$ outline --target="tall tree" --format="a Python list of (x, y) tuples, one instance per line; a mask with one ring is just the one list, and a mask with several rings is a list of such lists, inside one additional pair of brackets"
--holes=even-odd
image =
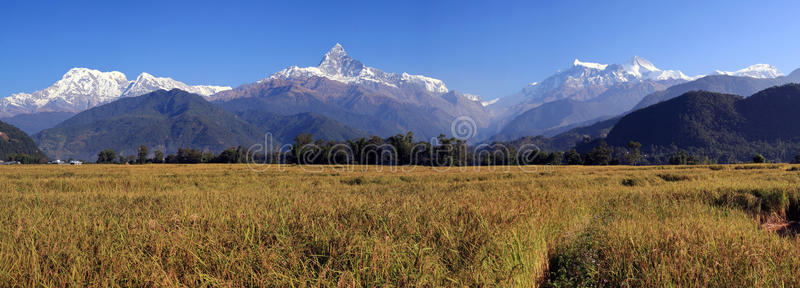
[(145, 145), (141, 145), (138, 149), (137, 159), (137, 163), (140, 164), (146, 164), (147, 162), (147, 156), (149, 152), (147, 147)]
[(565, 156), (567, 164), (570, 165), (582, 165), (584, 162), (583, 158), (581, 157), (580, 153), (577, 152), (576, 149), (571, 149), (571, 150), (567, 152)]
[(630, 151), (629, 152), (626, 156), (628, 163), (635, 166), (636, 165), (640, 162), (641, 162), (641, 148), (642, 144), (638, 142), (633, 141), (629, 141), (627, 145)]
[(117, 152), (111, 149), (107, 149), (99, 152), (98, 155), (97, 163), (100, 164), (109, 164), (114, 163), (117, 159)]
[(314, 153), (318, 152), (319, 147), (314, 143), (313, 136), (307, 133), (301, 133), (294, 138), (294, 143), (291, 149), (291, 157), (290, 162), (297, 164), (314, 164), (305, 162), (311, 162), (318, 159), (302, 159), (307, 156), (314, 158), (310, 153)]
[(164, 163), (164, 153), (160, 150), (156, 150), (154, 153), (153, 163)]
[(589, 152), (585, 158), (585, 164), (592, 165), (609, 165), (612, 160), (612, 156), (613, 152), (610, 148), (605, 141), (601, 141), (599, 145), (595, 147)]

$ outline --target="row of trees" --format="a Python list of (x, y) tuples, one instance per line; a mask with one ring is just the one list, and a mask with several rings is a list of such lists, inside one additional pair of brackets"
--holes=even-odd
[[(174, 154), (165, 155), (162, 151), (156, 150), (151, 154), (146, 146), (140, 146), (136, 155), (123, 156), (110, 149), (101, 151), (98, 155), (97, 163), (139, 164), (154, 163), (243, 163), (249, 161), (259, 163), (396, 165), (457, 166), (546, 165), (618, 165), (665, 164), (678, 165), (717, 164), (705, 157), (704, 159), (682, 149), (669, 154), (648, 155), (642, 152), (642, 144), (632, 141), (624, 147), (613, 147), (600, 140), (589, 152), (580, 153), (575, 149), (565, 152), (545, 152), (530, 144), (512, 145), (505, 143), (497, 143), (469, 146), (465, 141), (441, 135), (432, 142), (416, 141), (412, 132), (384, 138), (375, 136), (350, 140), (342, 142), (315, 140), (311, 134), (301, 134), (294, 138), (294, 143), (267, 151), (248, 151), (241, 146), (229, 148), (219, 153), (191, 148), (181, 148)], [(757, 154), (753, 159), (753, 163), (764, 163), (768, 160), (763, 156)], [(800, 155), (794, 158), (796, 163), (800, 163)], [(650, 151), (659, 151), (652, 147)]]
[(134, 164), (163, 163), (186, 164), (211, 163), (243, 163), (245, 160), (244, 156), (245, 150), (242, 146), (229, 148), (216, 155), (213, 151), (204, 151), (199, 149), (189, 148), (179, 148), (176, 154), (169, 154), (165, 156), (164, 152), (157, 150), (153, 152), (152, 157), (150, 157), (149, 149), (144, 144), (138, 148), (137, 155), (129, 155), (127, 156), (119, 154), (114, 149), (108, 149), (100, 151), (96, 162), (99, 164)]
[(47, 162), (47, 158), (41, 155), (33, 155), (21, 153), (14, 154), (10, 154), (6, 156), (5, 160), (10, 162), (15, 161), (19, 162), (23, 164), (41, 164)]

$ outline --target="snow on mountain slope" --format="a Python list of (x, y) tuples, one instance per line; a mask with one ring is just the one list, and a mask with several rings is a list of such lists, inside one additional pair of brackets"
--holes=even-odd
[(19, 93), (0, 99), (0, 116), (10, 116), (21, 114), (48, 111), (78, 112), (116, 99), (125, 91), (129, 83), (124, 74), (116, 71), (106, 72), (83, 68), (72, 68), (59, 81), (47, 88), (30, 94), (26, 93)]
[(72, 68), (61, 79), (48, 88), (31, 93), (17, 93), (5, 98), (0, 98), (0, 117), (5, 117), (23, 114), (41, 112), (72, 112), (76, 113), (99, 105), (113, 101), (121, 97), (129, 97), (142, 95), (160, 89), (170, 90), (176, 88), (205, 96), (209, 96), (217, 92), (231, 89), (230, 87), (210, 86), (190, 86), (170, 78), (158, 78), (144, 72), (133, 81), (128, 81), (124, 74), (117, 71), (105, 72), (84, 68)]
[(605, 64), (586, 62), (575, 59), (571, 68), (557, 73), (540, 82), (534, 82), (526, 86), (518, 93), (503, 98), (487, 107), (494, 109), (504, 109), (523, 102), (538, 103), (544, 103), (566, 98), (582, 101), (588, 100), (601, 93), (607, 88), (622, 83), (648, 81), (668, 81), (679, 82), (692, 80), (696, 77), (690, 77), (677, 70), (662, 70), (658, 68), (651, 62), (635, 55), (632, 59), (622, 64)]
[(634, 56), (632, 59), (622, 64), (623, 70), (639, 79), (659, 80), (672, 80), (677, 79), (689, 81), (693, 80), (697, 77), (690, 77), (677, 70), (661, 70), (653, 65), (652, 62), (638, 56)]
[(580, 66), (599, 70), (603, 70), (607, 68), (608, 64), (603, 64), (588, 62), (583, 62), (577, 59), (576, 58), (573, 62), (573, 66)]
[(716, 70), (713, 74), (718, 75), (738, 76), (756, 78), (775, 78), (783, 75), (776, 67), (766, 64), (755, 64), (743, 69), (736, 71), (731, 72), (727, 71)]
[(142, 95), (160, 89), (166, 90), (177, 89), (204, 96), (209, 96), (219, 92), (232, 89), (230, 87), (201, 85), (195, 86), (190, 86), (186, 84), (167, 77), (159, 78), (147, 73), (141, 73), (130, 85), (122, 95), (122, 97), (130, 97)]
[(396, 88), (406, 86), (414, 86), (422, 88), (427, 91), (432, 93), (443, 94), (449, 92), (443, 81), (425, 76), (402, 73), (387, 73), (375, 68), (365, 66), (365, 65), (349, 56), (341, 45), (338, 43), (326, 53), (318, 66), (314, 67), (303, 67), (293, 66), (278, 72), (270, 76), (269, 79), (298, 79), (314, 77), (323, 77), (332, 80), (344, 83), (353, 83), (371, 85), (383, 85)]
[(464, 93), (463, 96), (472, 101), (476, 101), (478, 102), (482, 101), (480, 97), (480, 96), (477, 95)]

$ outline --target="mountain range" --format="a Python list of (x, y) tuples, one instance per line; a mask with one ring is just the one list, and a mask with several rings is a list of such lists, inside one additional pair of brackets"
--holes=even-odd
[[(567, 148), (588, 140), (605, 137), (618, 121), (635, 111), (679, 96), (691, 91), (700, 90), (745, 96), (773, 86), (800, 82), (800, 69), (785, 77), (771, 65), (758, 64), (733, 72), (716, 70), (708, 76), (688, 76), (678, 70), (662, 70), (646, 59), (636, 56), (621, 64), (603, 64), (574, 60), (570, 68), (524, 87), (518, 93), (486, 102), (478, 96), (451, 90), (444, 81), (427, 76), (386, 72), (366, 65), (350, 56), (339, 43), (324, 54), (318, 65), (309, 67), (292, 66), (274, 73), (259, 81), (234, 88), (218, 86), (193, 86), (168, 78), (159, 78), (144, 72), (130, 82), (121, 72), (105, 72), (83, 68), (73, 68), (51, 87), (30, 94), (20, 93), (0, 99), (0, 118), (32, 135), (50, 156), (92, 158), (101, 144), (117, 148), (124, 153), (129, 153), (142, 144), (169, 151), (181, 146), (210, 149), (227, 148), (222, 146), (258, 143), (265, 133), (271, 133), (281, 142), (286, 143), (299, 133), (313, 133), (318, 139), (341, 140), (373, 135), (384, 137), (414, 132), (417, 139), (431, 139), (441, 134), (452, 136), (454, 120), (467, 118), (473, 127), (467, 138), (472, 143), (521, 139), (548, 147)], [(157, 110), (154, 105), (171, 107), (164, 98), (195, 108), (187, 110)], [(220, 119), (210, 119), (189, 110), (197, 110)], [(175, 94), (179, 91), (153, 91), (180, 89), (193, 97)], [(186, 121), (187, 117), (198, 123), (196, 128)], [(150, 129), (153, 135), (135, 134)], [(216, 137), (226, 137), (225, 141), (209, 141)], [(150, 100), (134, 99), (141, 95)], [(125, 141), (137, 143), (126, 146)], [(133, 141), (141, 136), (143, 141)]]
[[(688, 82), (672, 86), (664, 90), (655, 92), (646, 96), (630, 110), (621, 112), (615, 117), (600, 117), (575, 125), (573, 129), (568, 126), (566, 132), (558, 132), (563, 129), (550, 130), (542, 132), (543, 136), (531, 137), (537, 133), (520, 133), (515, 131), (529, 131), (536, 128), (535, 122), (524, 117), (517, 117), (522, 120), (527, 120), (532, 124), (520, 123), (513, 123), (508, 125), (506, 131), (492, 137), (496, 141), (510, 141), (517, 138), (527, 138), (541, 147), (559, 150), (569, 149), (579, 144), (604, 137), (622, 117), (635, 111), (682, 95), (692, 91), (703, 91), (739, 95), (745, 97), (767, 88), (790, 83), (800, 83), (800, 68), (787, 76), (779, 76), (775, 78), (756, 78), (740, 76), (716, 75), (707, 76)], [(534, 115), (540, 111), (545, 112), (550, 110), (557, 111), (559, 109), (549, 109), (568, 101), (572, 105), (571, 109), (576, 109), (590, 105), (592, 101), (586, 103), (567, 100), (561, 100), (542, 105), (527, 112), (522, 115)], [(599, 110), (585, 109), (585, 113), (601, 113), (607, 110)], [(518, 133), (509, 135), (506, 133)]]
[(712, 75), (721, 75), (734, 76), (756, 78), (774, 78), (779, 77), (784, 75), (774, 67), (770, 65), (766, 64), (756, 64), (746, 68), (732, 72), (716, 70)]
[[(488, 106), (493, 116), (493, 127), (497, 132), (491, 139), (497, 141), (507, 141), (526, 136), (535, 135), (553, 136), (573, 128), (592, 124), (640, 108), (651, 100), (657, 102), (663, 100), (659, 95), (668, 95), (664, 91), (672, 87), (691, 87), (695, 85), (690, 83), (704, 83), (710, 78), (728, 79), (732, 77), (745, 78), (758, 82), (776, 84), (760, 87), (761, 89), (783, 83), (781, 79), (789, 79), (793, 77), (784, 77), (775, 67), (764, 64), (757, 64), (735, 72), (714, 71), (721, 76), (687, 76), (678, 70), (661, 70), (649, 61), (640, 57), (636, 56), (622, 64), (604, 64), (585, 62), (576, 59), (570, 69), (559, 72), (541, 82), (535, 82), (523, 88), (521, 92), (501, 99), (497, 103)], [(736, 84), (729, 86), (736, 92), (748, 92), (741, 95), (748, 95), (759, 90), (740, 91), (732, 87)], [(727, 92), (726, 88), (720, 87), (721, 92)], [(668, 94), (673, 97), (682, 93)]]
[(539, 106), (530, 109), (513, 118), (496, 134), (491, 138), (495, 140), (511, 140), (525, 136), (536, 135), (552, 136), (576, 127), (588, 125), (626, 112), (639, 103), (644, 96), (667, 88), (666, 84), (653, 81), (645, 81), (632, 83), (620, 83), (607, 88), (604, 92), (587, 101), (581, 101), (568, 98), (545, 103)]
[(230, 87), (214, 86), (193, 86), (168, 78), (161, 78), (142, 72), (135, 80), (129, 81), (123, 73), (115, 71), (107, 72), (84, 68), (72, 68), (61, 79), (49, 87), (32, 93), (17, 93), (4, 98), (0, 98), (0, 117), (9, 117), (21, 114), (29, 114), (41, 112), (64, 112), (77, 113), (96, 106), (114, 101), (120, 98), (137, 96), (161, 89), (168, 90), (177, 88), (192, 93), (207, 96), (223, 91), (232, 89)]
[(165, 153), (173, 153), (183, 146), (204, 150), (219, 151), (230, 147), (239, 146), (249, 147), (255, 144), (263, 144), (266, 132), (272, 133), (276, 144), (290, 143), (294, 137), (301, 133), (311, 133), (315, 135), (324, 136), (326, 140), (339, 141), (367, 136), (363, 131), (352, 129), (325, 117), (309, 113), (286, 116), (265, 113), (257, 111), (242, 111), (237, 115), (209, 102), (199, 95), (176, 89), (168, 91), (162, 90), (136, 97), (128, 97), (84, 111), (50, 129), (46, 129), (33, 136), (43, 151), (56, 158), (94, 159), (99, 151), (111, 148), (122, 154), (134, 155), (140, 145), (145, 145), (153, 151), (160, 150)]
[(368, 67), (348, 55), (341, 44), (337, 43), (325, 55), (317, 67), (306, 67), (302, 68), (295, 66), (290, 67), (273, 74), (267, 79), (307, 79), (315, 77), (321, 77), (340, 82), (350, 84), (355, 84), (379, 90), (386, 87), (399, 88), (404, 87), (414, 89), (422, 89), (427, 92), (435, 94), (443, 94), (450, 91), (441, 80), (419, 75), (411, 75), (407, 73), (390, 73), (384, 72), (376, 68)]
[(621, 83), (655, 82), (674, 83), (689, 81), (695, 79), (675, 70), (662, 70), (656, 67), (649, 60), (636, 56), (622, 64), (604, 64), (585, 62), (575, 59), (569, 69), (557, 73), (539, 82), (534, 82), (526, 86), (519, 92), (502, 98), (496, 103), (488, 107), (499, 113), (505, 113), (512, 117), (530, 109), (546, 103), (564, 99), (570, 99), (578, 101), (588, 101), (600, 95), (609, 88)]
[(477, 131), (483, 132), (490, 125), (490, 116), (479, 97), (450, 90), (446, 86), (443, 81), (424, 76), (401, 73), (388, 73), (365, 65), (349, 56), (341, 45), (337, 44), (324, 55), (318, 66), (301, 68), (291, 67), (280, 71), (260, 81), (215, 94), (211, 98), (222, 107), (231, 111), (254, 110), (285, 115), (299, 113), (312, 112), (335, 120), (351, 127), (384, 137), (411, 132), (424, 139), (451, 134), (451, 123), (459, 117), (466, 116), (473, 120)]
[(779, 73), (769, 74), (767, 75), (780, 75), (773, 78), (757, 78), (746, 76), (716, 75), (707, 76), (690, 82), (675, 85), (665, 90), (653, 93), (643, 98), (632, 110), (642, 109), (651, 105), (671, 99), (690, 91), (706, 91), (746, 96), (751, 95), (759, 91), (769, 87), (782, 85), (790, 83), (800, 83), (800, 69), (798, 69), (787, 76), (783, 76)]

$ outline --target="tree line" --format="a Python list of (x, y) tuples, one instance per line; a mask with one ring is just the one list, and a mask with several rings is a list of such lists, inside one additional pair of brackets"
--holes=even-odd
[[(588, 151), (581, 153), (574, 149), (565, 152), (559, 151), (543, 151), (530, 144), (515, 145), (499, 142), (470, 146), (463, 140), (442, 135), (430, 142), (416, 140), (412, 132), (382, 138), (377, 136), (365, 137), (340, 142), (315, 139), (309, 134), (301, 134), (292, 139), (294, 143), (271, 149), (253, 151), (241, 146), (228, 148), (218, 153), (192, 148), (179, 148), (176, 153), (165, 155), (163, 151), (157, 150), (151, 153), (145, 145), (140, 146), (136, 155), (122, 155), (109, 148), (99, 152), (97, 162), (103, 164), (131, 164), (164, 163), (187, 164), (210, 163), (241, 163), (330, 164), (453, 166), (551, 165), (661, 165), (665, 164), (678, 165), (716, 164), (716, 162), (684, 150), (675, 149), (670, 153), (650, 154), (642, 152), (642, 144), (631, 140), (625, 147), (613, 147), (600, 140)], [(760, 155), (754, 155), (752, 163), (766, 163), (767, 159)], [(795, 163), (800, 163), (800, 154), (794, 158)]]
[(229, 148), (217, 154), (212, 151), (205, 151), (193, 148), (179, 148), (176, 154), (166, 154), (159, 150), (154, 151), (150, 157), (149, 148), (142, 144), (138, 149), (137, 155), (124, 155), (118, 154), (114, 149), (108, 149), (100, 151), (96, 163), (101, 164), (147, 164), (151, 163), (158, 164), (164, 163), (173, 164), (188, 164), (211, 163), (245, 163), (245, 149), (241, 146)]

